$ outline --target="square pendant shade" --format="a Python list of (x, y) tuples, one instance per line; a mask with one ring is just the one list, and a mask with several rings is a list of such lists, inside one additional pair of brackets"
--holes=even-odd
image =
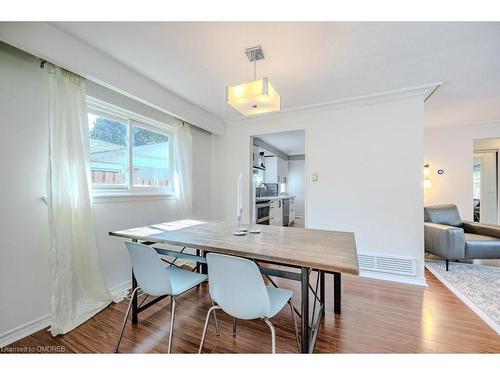
[(280, 97), (267, 78), (263, 78), (263, 79), (239, 85), (226, 87), (226, 102), (232, 106), (241, 113), (246, 116), (260, 114), (270, 112), (280, 111), (281, 107), (280, 102)]

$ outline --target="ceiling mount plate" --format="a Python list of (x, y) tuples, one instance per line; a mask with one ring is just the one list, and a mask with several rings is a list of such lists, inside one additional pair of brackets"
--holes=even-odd
[(261, 46), (257, 46), (255, 47), (247, 48), (245, 51), (245, 53), (251, 63), (256, 61), (263, 60), (265, 57)]

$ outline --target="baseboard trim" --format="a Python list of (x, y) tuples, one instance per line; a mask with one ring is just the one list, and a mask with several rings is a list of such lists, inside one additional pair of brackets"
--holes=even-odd
[(128, 290), (132, 288), (132, 282), (130, 278), (129, 280), (128, 280), (117, 285), (109, 289), (111, 294), (114, 295), (119, 295), (123, 293), (123, 291)]
[(0, 335), (0, 348), (13, 343), (21, 339), (34, 333), (50, 326), (51, 324), (51, 314), (46, 314), (27, 323), (23, 324), (8, 331)]
[(414, 285), (418, 286), (427, 287), (428, 285), (425, 278), (419, 278), (401, 275), (389, 274), (381, 272), (371, 271), (360, 269), (360, 276), (375, 279), (386, 281), (396, 282), (406, 284)]
[[(47, 314), (0, 334), (0, 348), (6, 346), (24, 338), (45, 328), (48, 328), (51, 324), (51, 314)], [(110, 291), (113, 295), (119, 295), (123, 293), (123, 291), (131, 288), (131, 280), (128, 280), (111, 288)]]

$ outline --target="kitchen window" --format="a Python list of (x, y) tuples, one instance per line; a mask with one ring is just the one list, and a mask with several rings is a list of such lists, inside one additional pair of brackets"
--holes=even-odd
[(148, 195), (173, 194), (172, 178), (173, 164), (172, 130), (170, 126), (114, 106), (92, 98), (88, 98), (89, 147), (90, 151), (90, 167), (91, 177), (94, 194), (98, 196), (109, 195)]

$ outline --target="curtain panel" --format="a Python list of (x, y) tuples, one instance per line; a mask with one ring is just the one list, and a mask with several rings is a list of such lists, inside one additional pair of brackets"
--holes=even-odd
[(174, 127), (174, 186), (177, 203), (178, 217), (180, 219), (184, 219), (191, 218), (193, 213), (192, 190), (192, 184), (193, 180), (192, 176), (193, 170), (193, 149), (192, 142), (191, 125), (178, 120)]
[(50, 330), (53, 336), (67, 333), (90, 318), (114, 300), (118, 302), (123, 296), (121, 292), (119, 296), (112, 296), (108, 290), (100, 270), (96, 240), (94, 212), (92, 202), (89, 163), (89, 141), (84, 79), (72, 73), (51, 65), (49, 69), (50, 76), (49, 119), (49, 139), (48, 200), (52, 255), (51, 268), (51, 302), (52, 324)]

